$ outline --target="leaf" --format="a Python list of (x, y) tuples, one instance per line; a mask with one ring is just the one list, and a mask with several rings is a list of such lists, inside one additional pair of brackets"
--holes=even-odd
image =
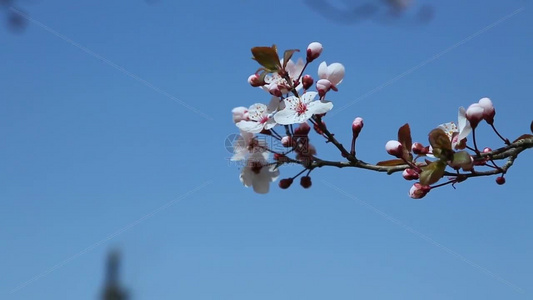
[(460, 166), (471, 163), (471, 157), (469, 153), (465, 151), (460, 151), (453, 154), (452, 163), (452, 164), (457, 166), (458, 165)]
[(295, 52), (299, 52), (299, 50), (297, 49), (289, 49), (291, 50), (286, 50), (284, 53), (283, 64), (283, 68), (284, 70), (288, 62), (292, 57), (294, 53)]
[(437, 128), (432, 130), (429, 134), (429, 142), (431, 146), (435, 149), (435, 148), (439, 148), (445, 150), (452, 150), (451, 147), (451, 142), (447, 134), (441, 129)]
[(394, 166), (406, 164), (405, 163), (402, 159), (393, 159), (391, 160), (381, 161), (376, 164), (379, 166)]
[(281, 69), (281, 64), (277, 53), (277, 49), (275, 45), (271, 47), (255, 47), (251, 49), (252, 54), (254, 59), (261, 65), (271, 72), (275, 72)]
[(524, 134), (522, 135), (512, 142), (514, 143), (518, 141), (523, 139), (532, 138), (533, 136), (533, 135), (529, 134)]
[(421, 174), (420, 175), (420, 184), (425, 185), (430, 185), (439, 181), (443, 176), (445, 171), (446, 165), (443, 161), (434, 161), (427, 166), (422, 168), (423, 170)]
[(398, 135), (398, 140), (403, 146), (403, 156), (406, 160), (411, 161), (412, 159), (411, 151), (412, 145), (412, 140), (410, 131), (410, 127), (408, 123), (406, 123), (401, 127), (399, 128)]

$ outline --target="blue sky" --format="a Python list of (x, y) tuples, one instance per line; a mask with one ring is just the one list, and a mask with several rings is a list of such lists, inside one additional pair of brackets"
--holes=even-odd
[[(328, 18), (301, 1), (220, 1), (156, 2), (71, 1), (37, 2), (19, 0), (15, 9), (28, 13), (28, 26), (19, 35), (1, 26), (0, 115), (0, 299), (96, 299), (102, 285), (105, 256), (111, 248), (120, 248), (123, 254), (122, 282), (137, 299), (532, 299), (532, 204), (530, 191), (532, 156), (527, 151), (518, 158), (503, 187), (495, 184), (493, 177), (470, 180), (456, 186), (434, 190), (420, 202), (406, 196), (411, 184), (399, 177), (352, 169), (323, 169), (312, 171), (313, 187), (307, 191), (296, 185), (281, 191), (274, 184), (269, 195), (257, 195), (239, 183), (239, 166), (228, 161), (231, 154), (223, 147), (226, 136), (238, 132), (231, 120), (231, 108), (270, 100), (267, 94), (248, 85), (245, 79), (257, 69), (249, 48), (277, 44), (280, 49), (304, 48), (313, 40), (324, 44), (324, 53), (307, 71), (315, 76), (319, 61), (344, 63), (347, 73), (338, 93), (329, 95), (335, 106), (326, 122), (342, 143), (349, 144), (353, 117), (362, 116), (366, 123), (358, 142), (358, 157), (371, 163), (389, 158), (383, 148), (403, 123), (410, 122), (414, 140), (426, 142), (427, 133), (440, 123), (456, 120), (457, 108), (490, 96), (496, 108), (496, 127), (511, 140), (528, 131), (533, 105), (529, 95), (533, 74), (533, 17), (530, 5), (522, 1), (451, 1), (431, 3), (433, 18), (426, 24), (415, 19), (422, 0), (398, 19), (388, 19), (379, 0), (380, 15), (372, 20), (349, 22)], [(479, 129), (479, 145), (497, 148), (502, 144), (486, 125)], [(338, 153), (316, 135), (311, 138), (323, 158), (340, 160)], [(300, 170), (293, 166), (281, 169), (281, 178), (293, 176)], [(350, 1), (330, 0), (331, 5), (346, 9)], [(0, 21), (5, 22), (9, 9), (0, 8)]]

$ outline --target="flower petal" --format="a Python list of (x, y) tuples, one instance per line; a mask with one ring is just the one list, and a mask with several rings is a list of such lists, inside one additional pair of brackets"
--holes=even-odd
[(318, 93), (313, 91), (312, 91), (304, 93), (300, 98), (300, 101), (304, 103), (305, 104), (311, 103), (314, 100)]
[(318, 75), (320, 79), (327, 79), (327, 65), (325, 61), (321, 63), (318, 68)]
[(327, 79), (329, 79), (331, 83), (335, 86), (341, 83), (344, 77), (345, 73), (345, 69), (343, 65), (339, 63), (334, 63), (328, 66)]
[(298, 115), (296, 111), (291, 109), (287, 107), (283, 110), (278, 112), (274, 115), (274, 120), (279, 124), (284, 125), (288, 125), (298, 123)]
[(258, 133), (262, 131), (264, 126), (260, 122), (250, 121), (245, 121), (243, 120), (236, 124), (238, 128), (244, 131), (252, 133)]
[(312, 114), (321, 114), (325, 113), (329, 111), (333, 108), (333, 103), (328, 101), (323, 102), (321, 101), (314, 101), (307, 105), (308, 112)]

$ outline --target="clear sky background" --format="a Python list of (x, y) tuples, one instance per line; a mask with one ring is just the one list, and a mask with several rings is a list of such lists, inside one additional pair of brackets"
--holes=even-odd
[[(19, 1), (15, 5), (32, 19), (20, 35), (0, 26), (0, 299), (96, 299), (103, 283), (105, 257), (110, 248), (120, 248), (123, 254), (122, 281), (135, 299), (533, 299), (533, 262), (531, 175), (532, 155), (528, 150), (519, 157), (502, 187), (495, 184), (494, 177), (469, 180), (456, 186), (434, 190), (419, 202), (406, 196), (411, 185), (398, 174), (392, 176), (354, 169), (323, 169), (312, 172), (313, 186), (307, 191), (296, 184), (287, 190), (280, 190), (275, 183), (268, 195), (259, 195), (239, 183), (239, 166), (230, 162), (224, 138), (238, 132), (231, 120), (231, 108), (270, 100), (267, 93), (249, 86), (245, 79), (257, 69), (249, 48), (277, 44), (280, 49), (305, 48), (312, 40), (324, 44), (323, 56), (307, 70), (314, 77), (320, 61), (344, 63), (347, 72), (343, 83), (328, 97), (336, 105), (325, 121), (341, 142), (350, 144), (352, 118), (362, 116), (366, 123), (358, 142), (358, 157), (369, 162), (389, 159), (383, 148), (403, 123), (410, 122), (414, 140), (426, 143), (428, 132), (439, 124), (456, 120), (457, 108), (490, 96), (496, 108), (496, 126), (511, 140), (528, 131), (532, 116), (531, 86), (533, 79), (533, 7), (522, 1), (421, 1), (399, 18), (389, 19), (381, 1), (367, 0), (379, 6), (379, 15), (366, 20), (333, 17), (299, 1), (86, 1)], [(320, 157), (339, 161), (340, 155), (317, 135), (311, 135)], [(479, 146), (501, 147), (503, 143), (483, 124), (479, 131)], [(423, 3), (432, 6), (433, 18), (425, 24), (415, 16)], [(294, 166), (281, 169), (281, 179), (295, 175), (300, 169)], [(350, 1), (330, 0), (330, 4), (340, 9), (350, 7)], [(0, 8), (0, 21), (5, 23), (9, 9)]]

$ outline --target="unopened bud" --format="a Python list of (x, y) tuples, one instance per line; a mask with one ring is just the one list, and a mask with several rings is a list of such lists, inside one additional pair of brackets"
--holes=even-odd
[(493, 152), (492, 151), (492, 149), (488, 147), (485, 147), (482, 152), (485, 153)]
[(387, 142), (385, 148), (387, 152), (387, 153), (398, 158), (402, 158), (403, 156), (403, 145), (399, 142), (395, 140), (391, 140)]
[(327, 79), (321, 79), (316, 82), (316, 88), (318, 92), (320, 97), (322, 97), (330, 90), (332, 85), (330, 81)]
[(248, 83), (253, 87), (257, 87), (262, 86), (265, 84), (264, 80), (261, 80), (260, 76), (257, 74), (253, 74), (248, 77)]
[(292, 148), (295, 144), (293, 138), (289, 136), (283, 136), (281, 140), (282, 145), (287, 148)]
[(492, 101), (488, 98), (481, 98), (478, 103), (484, 110), (483, 115), (483, 119), (489, 124), (493, 124), (494, 121), (495, 111)]
[(412, 152), (416, 155), (424, 155), (428, 154), (429, 151), (429, 147), (424, 147), (421, 143), (417, 142), (416, 142), (412, 144), (412, 149), (411, 147)]
[(297, 136), (307, 136), (311, 129), (309, 125), (306, 123), (301, 123), (298, 128), (297, 127), (294, 131), (294, 135)]
[(306, 57), (307, 62), (311, 62), (315, 59), (319, 57), (323, 49), (323, 47), (321, 43), (317, 42), (313, 42), (309, 44), (307, 48), (307, 59)]
[(352, 123), (352, 127), (353, 137), (356, 138), (357, 138), (363, 127), (364, 126), (363, 119), (359, 117), (356, 117)]
[(293, 178), (284, 178), (286, 179), (281, 179), (279, 183), (279, 187), (283, 189), (286, 189), (290, 187), (293, 182)]
[(282, 95), (281, 89), (279, 87), (276, 83), (272, 82), (267, 87), (268, 90), (270, 94), (277, 97), (281, 97)]
[(411, 188), (409, 192), (409, 196), (413, 199), (420, 199), (424, 197), (431, 189), (431, 187), (429, 186), (423, 185), (419, 183), (415, 183)]
[(484, 114), (484, 108), (478, 103), (473, 103), (475, 104), (470, 105), (466, 111), (466, 117), (470, 123), (472, 129), (475, 129), (481, 120), (483, 120)]
[(313, 78), (309, 75), (304, 75), (302, 78), (302, 82), (303, 88), (304, 90), (308, 90), (313, 84), (314, 82)]
[(413, 169), (406, 169), (402, 172), (402, 176), (407, 180), (415, 180), (419, 178), (419, 174)]
[(307, 189), (307, 188), (311, 187), (312, 183), (311, 178), (308, 176), (302, 176), (300, 180), (300, 184), (302, 187)]
[(506, 181), (504, 177), (502, 176), (496, 178), (496, 182), (498, 185), (502, 185), (505, 184), (505, 180)]

